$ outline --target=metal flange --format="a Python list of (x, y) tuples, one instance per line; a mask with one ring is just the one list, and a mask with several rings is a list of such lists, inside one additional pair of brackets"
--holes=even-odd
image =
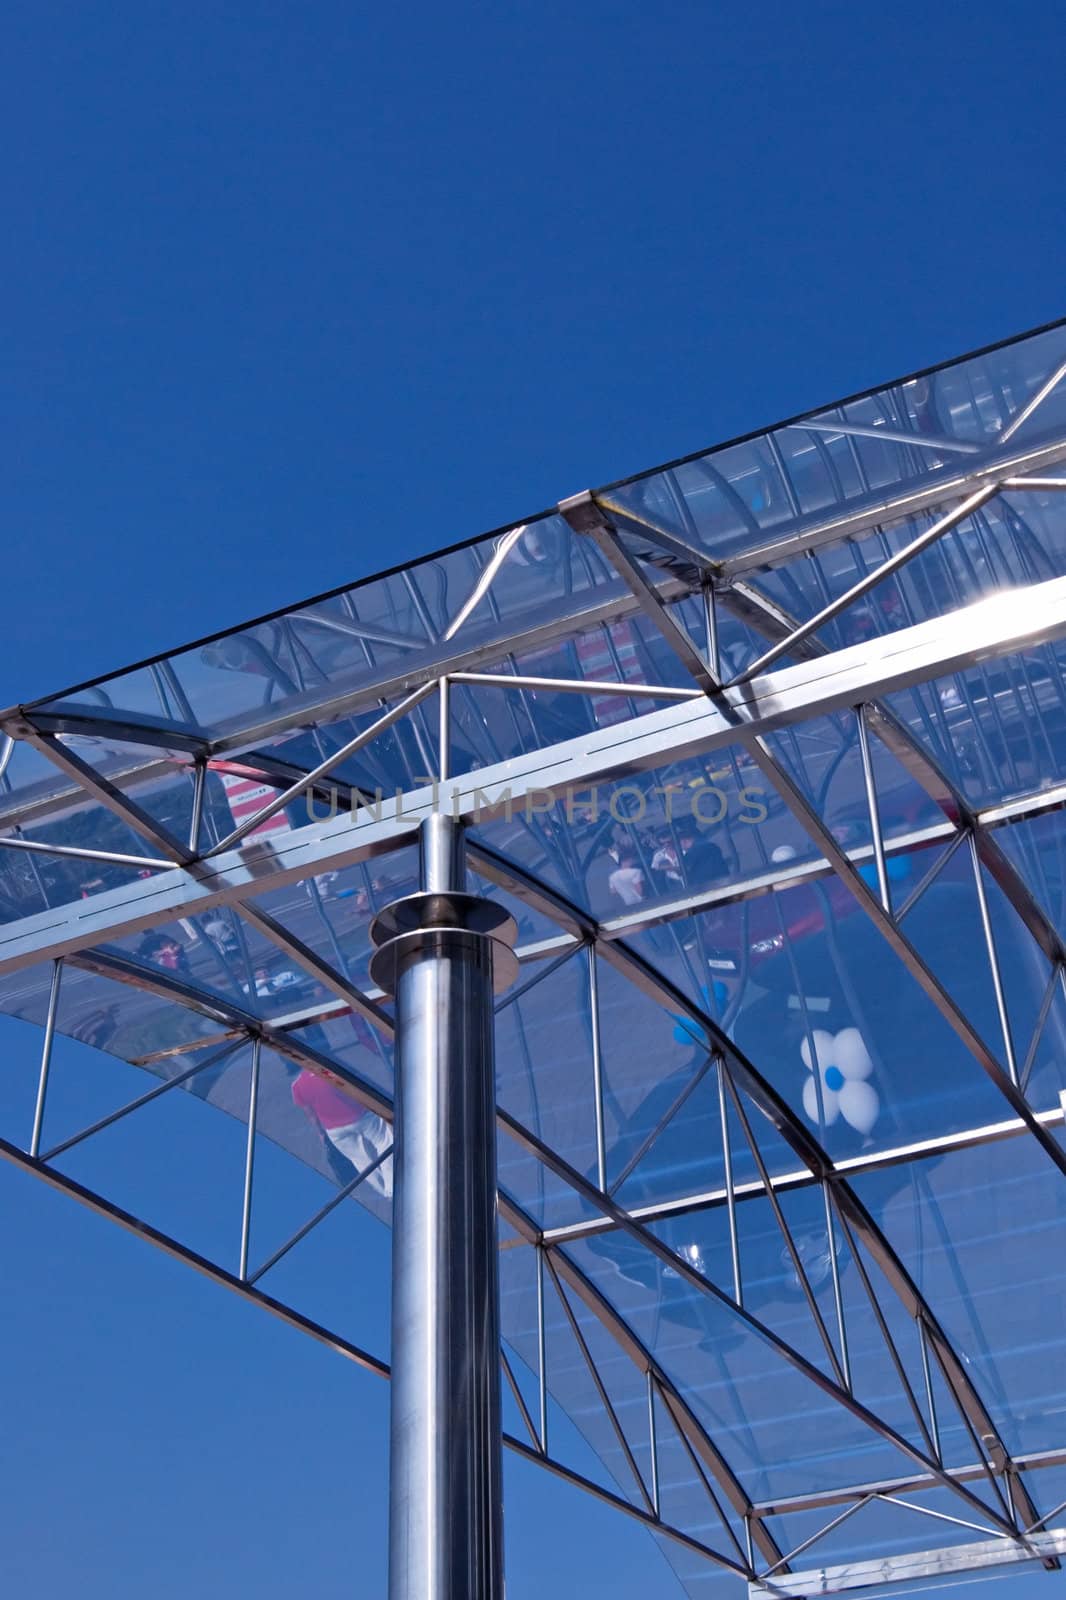
[(504, 908), (488, 899), (462, 891), (421, 891), (383, 908), (371, 924), (370, 933), (376, 949), (370, 963), (371, 980), (386, 993), (395, 994), (399, 967), (413, 956), (428, 950), (437, 955), (451, 954), (481, 943), (491, 961), (494, 991), (498, 993), (513, 984), (519, 969), (513, 946), (517, 937), (516, 921)]

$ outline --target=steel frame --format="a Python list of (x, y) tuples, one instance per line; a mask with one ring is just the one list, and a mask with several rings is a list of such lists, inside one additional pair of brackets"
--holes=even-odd
[[(624, 724), (456, 778), (446, 790), (453, 816), (479, 822), (531, 805), (580, 794), (594, 785), (693, 756), (704, 755), (957, 670), (977, 660), (1014, 652), (1066, 635), (1066, 579), (1054, 579), (1024, 591), (1026, 600), (991, 609), (986, 603), (865, 645), (806, 661), (710, 699), (697, 698)], [(345, 817), (300, 829), (267, 845), (251, 844), (96, 897), (78, 910), (77, 931), (56, 910), (26, 918), (0, 934), (0, 973), (149, 926), (179, 911), (193, 915), (219, 904), (236, 903), (331, 867), (350, 864), (413, 842), (418, 822), (438, 805), (440, 783), (398, 796), (393, 815)], [(127, 798), (116, 791), (108, 805), (120, 811)], [(87, 776), (83, 792), (94, 792)]]
[[(309, 1336), (365, 1371), (387, 1380), (391, 1372), (386, 1362), (288, 1304), (254, 1286), (265, 1266), (245, 1280), (132, 1214), (89, 1187), (35, 1159), (7, 1141), (0, 1138), (0, 1159), (115, 1224), (301, 1333)], [(566, 1464), (504, 1430), (503, 1443), (507, 1449), (600, 1500), (659, 1535), (750, 1580), (755, 1576), (753, 1568), (721, 1553), (665, 1519), (648, 1512)]]
[[(505, 1351), (501, 1366), (531, 1440), (506, 1443), (669, 1537), (773, 1592), (795, 1558), (873, 1500), (977, 1529), (1047, 1565), (1057, 1565), (1061, 1536), (1036, 1534), (1057, 1512), (1038, 1515), (1022, 1474), (1066, 1463), (1066, 1451), (1011, 1457), (968, 1371), (894, 1251), (847, 1181), (851, 1173), (1026, 1133), (1066, 1173), (1066, 1154), (1052, 1133), (1064, 1110), (1030, 1105), (1026, 1092), (1036, 1049), (1059, 984), (1066, 988), (1066, 944), (995, 838), (998, 827), (1066, 805), (1066, 784), (974, 810), (911, 730), (881, 702), (887, 694), (1066, 637), (1066, 578), (1056, 578), (849, 649), (827, 652), (816, 632), (997, 495), (1066, 489), (1066, 478), (1041, 476), (1066, 459), (1066, 440), (1007, 450), (1014, 435), (1066, 375), (1064, 362), (1003, 428), (994, 449), (824, 416), (788, 425), (816, 435), (869, 436), (967, 456), (967, 467), (892, 495), (871, 495), (832, 516), (797, 519), (790, 531), (721, 561), (604, 495), (581, 494), (561, 503), (560, 516), (596, 545), (621, 583), (605, 599), (576, 595), (569, 615), (553, 614), (504, 639), (456, 641), (483, 601), (498, 615), (492, 585), (526, 525), (504, 533), (459, 610), (438, 634), (412, 581), (408, 585), (426, 640), (320, 615), (309, 619), (361, 638), (370, 665), (375, 641), (440, 658), (314, 703), (316, 723), (377, 707), (372, 723), (308, 771), (255, 747), (310, 720), (305, 704), (209, 739), (195, 727), (176, 678), (160, 687), (161, 702), (190, 720), (153, 719), (74, 703), (39, 702), (4, 714), (0, 779), (20, 739), (70, 779), (68, 787), (24, 799), (0, 797), (0, 848), (142, 868), (154, 876), (73, 907), (55, 908), (0, 931), (0, 975), (50, 960), (52, 971), (35, 1108), (27, 1151), (0, 1140), (0, 1154), (382, 1375), (383, 1364), (254, 1286), (390, 1154), (385, 1150), (254, 1271), (249, 1271), (260, 1054), (263, 1045), (352, 1086), (366, 1104), (391, 1121), (389, 1097), (300, 1038), (300, 1023), (346, 1006), (388, 1037), (395, 1025), (378, 992), (362, 990), (255, 903), (263, 892), (409, 844), (446, 786), (452, 814), (469, 822), (546, 804), (690, 756), (740, 746), (768, 779), (818, 851), (815, 860), (773, 865), (739, 882), (598, 920), (483, 842), (470, 844), (477, 872), (551, 918), (561, 933), (518, 954), (540, 964), (509, 1005), (582, 948), (588, 965), (597, 1180), (593, 1183), (503, 1110), (499, 1126), (600, 1217), (544, 1230), (504, 1193), (500, 1212), (532, 1255), (538, 1286), (538, 1420), (532, 1417)], [(836, 1163), (714, 1021), (627, 941), (640, 930), (829, 874), (837, 876), (1015, 1113), (1009, 1120)], [(912, 1460), (911, 1476), (756, 1504), (662, 1367), (566, 1248), (605, 1231), (624, 1233), (697, 1292), (719, 1302), (825, 1394)], [(252, 1058), (237, 1273), (218, 1267), (53, 1169), (54, 1158), (223, 1058), (247, 1040)], [(600, 961), (700, 1029), (708, 1054), (628, 1166), (638, 1164), (706, 1073), (716, 1072), (726, 1166), (724, 1189), (628, 1210), (615, 1199), (626, 1172), (609, 1181), (597, 991)], [(64, 964), (158, 993), (219, 1023), (219, 1049), (43, 1154), (39, 1153)], [(275, 1024), (105, 947), (109, 941), (223, 904), (331, 990), (331, 1005)], [(668, 702), (665, 710), (451, 779), (452, 686), (521, 694), (539, 690)], [(821, 1314), (778, 1196), (819, 1184), (830, 1242), (840, 1228), (923, 1442), (917, 1446), (854, 1396), (846, 1319), (831, 1242), (835, 1331)], [(339, 792), (358, 804), (360, 792), (332, 780), (335, 769), (437, 693), (440, 752), (435, 782), (399, 796), (395, 815), (341, 816), (261, 844), (247, 837), (297, 798)], [(960, 845), (968, 844), (982, 939), (1002, 1037), (993, 1051), (902, 931), (904, 918)], [(636, 1490), (638, 1503), (595, 1485), (548, 1453), (549, 1377), (545, 1357), (546, 1284), (557, 1297)], [(872, 844), (844, 850), (786, 770), (769, 741), (780, 730), (842, 712), (854, 717)], [(514, 671), (514, 655), (641, 611), (691, 677), (693, 688), (538, 677)], [(768, 1200), (826, 1356), (825, 1371), (780, 1339), (745, 1306), (736, 1208), (757, 1195)], [(758, 572), (925, 512), (938, 512), (930, 526), (800, 623), (758, 587)], [(1029, 1048), (1014, 1038), (983, 874), (995, 881), (1050, 967), (1047, 988)], [(733, 1548), (727, 1555), (661, 1518), (657, 1431), (660, 1414), (669, 1416)], [(571, 1293), (595, 1316), (646, 1380), (649, 1471), (644, 1475), (573, 1310)], [(223, 838), (201, 844), (208, 763), (237, 751), (279, 793)], [(27, 841), (23, 827), (89, 801), (104, 806), (147, 841), (149, 856)], [(732, 1259), (732, 1292), (712, 1282), (649, 1229), (654, 1220), (725, 1206)], [(899, 839), (883, 836), (872, 740), (884, 745), (942, 810), (944, 822)], [(188, 841), (176, 839), (126, 791), (172, 771), (187, 759), (194, 797)], [(863, 1261), (863, 1251), (916, 1325), (923, 1381), (912, 1383)], [(971, 1435), (976, 1461), (962, 1468), (943, 1462), (931, 1375), (935, 1365)], [(723, 608), (763, 634), (769, 647), (728, 683), (719, 669), (718, 628)], [(943, 844), (947, 849), (898, 909), (893, 904), (888, 864), (895, 853)], [(69, 745), (71, 736), (158, 747), (162, 756), (101, 772)], [(769, 1175), (746, 1109), (750, 1103), (768, 1117), (802, 1163), (793, 1173)], [(782, 1554), (767, 1519), (844, 1505), (818, 1533)], [(900, 1499), (900, 1495), (944, 1487), (985, 1520), (978, 1524)], [(734, 1182), (728, 1124), (730, 1107), (752, 1151), (759, 1181)], [(702, 600), (706, 649), (692, 641), (672, 604), (690, 594)], [(667, 558), (667, 572), (640, 565), (621, 535), (636, 534)], [(741, 1548), (718, 1494), (743, 1524), (751, 1548)], [(983, 1479), (995, 1499), (989, 1504), (967, 1486)], [(876, 890), (859, 872), (873, 862)], [(786, 654), (796, 665), (766, 671)]]
[[(584, 1298), (610, 1327), (611, 1319), (610, 1315), (605, 1315), (606, 1309), (605, 1304), (589, 1282), (564, 1256), (560, 1256), (554, 1244), (549, 1244), (545, 1241), (548, 1258), (561, 1263), (562, 1269)], [(681, 1410), (681, 1401), (671, 1387), (667, 1387), (667, 1381), (664, 1375), (655, 1370), (655, 1366), (647, 1352), (641, 1352), (638, 1359), (646, 1364), (646, 1370), (655, 1372), (655, 1380), (660, 1392), (665, 1393), (673, 1415), (684, 1414)], [(334, 1200), (314, 1218), (300, 1231), (298, 1236), (290, 1241), (262, 1268), (247, 1280), (252, 1284), (275, 1259), (279, 1259), (282, 1254), (309, 1231), (333, 1206), (338, 1201)], [(511, 1202), (505, 1202), (504, 1213), (513, 1224), (518, 1223), (525, 1231), (532, 1243), (538, 1233), (528, 1219), (524, 1218)], [(171, 980), (163, 979), (159, 976), (147, 980), (155, 987), (166, 993), (173, 995), (175, 986)], [(142, 1097), (131, 1105), (124, 1108), (114, 1116), (125, 1114), (134, 1109), (139, 1105), (145, 1103), (146, 1097)], [(171, 1080), (151, 1092), (152, 1095), (163, 1092), (176, 1085), (179, 1080)], [(759, 1521), (759, 1514), (756, 1508), (748, 1508), (746, 1514), (754, 1521)], [(114, 1119), (110, 1117), (78, 1137), (83, 1137)], [(919, 1479), (905, 1480), (913, 1487), (920, 1487), (923, 1480)], [(379, 1108), (384, 1111), (388, 1109), (385, 1103), (379, 1098)], [(71, 1141), (65, 1141), (63, 1146), (57, 1148), (55, 1153), (59, 1153), (59, 1149), (68, 1148)], [(238, 1272), (237, 1283), (243, 1282), (246, 1275)], [(688, 1428), (695, 1426), (690, 1416), (687, 1418)], [(360, 1086), (360, 1093), (367, 1094), (366, 1086)], [(930, 1476), (928, 1482), (938, 1481)], [(619, 1330), (616, 1325), (613, 1331), (617, 1334)], [(715, 1461), (720, 1469), (722, 1463)], [(151, 1234), (151, 1230), (141, 1230)], [(273, 1041), (276, 1048), (278, 1041)], [(200, 1065), (207, 1065), (206, 1061)], [(953, 1477), (958, 1475), (948, 1474)], [(210, 1059), (217, 1059), (217, 1056)], [(364, 1173), (363, 1178), (368, 1174)], [(44, 1166), (43, 1161), (40, 1166)]]
[[(313, 1070), (341, 1079), (355, 1090), (360, 1100), (391, 1122), (393, 1115), (392, 1101), (378, 1087), (289, 1033), (284, 1032), (221, 1000), (204, 1001), (203, 996), (178, 979), (118, 955), (99, 951), (70, 957), (70, 963), (189, 1006), (216, 1018), (224, 1013), (256, 1052), (263, 1044)], [(686, 1441), (717, 1479), (737, 1514), (753, 1519), (753, 1506), (715, 1446), (666, 1374), (588, 1277), (560, 1251), (549, 1249), (557, 1269), (641, 1371), (653, 1373), (659, 1389)], [(204, 1069), (233, 1048), (232, 1043), (178, 1078), (169, 1080), (58, 1145), (46, 1158), (26, 1157), (36, 1171), (45, 1172), (60, 1186), (68, 1182), (45, 1162)], [(296, 1235), (267, 1263), (250, 1276), (247, 1271), (248, 1240), (251, 1217), (251, 1160), (247, 1154), (242, 1209), (240, 1267), (236, 1274), (221, 1273), (224, 1278), (249, 1287), (296, 1242)], [(528, 1244), (540, 1249), (541, 1230), (511, 1197), (500, 1192), (500, 1213)], [(335, 1198), (298, 1232), (301, 1239), (336, 1206)], [(759, 1530), (755, 1540), (771, 1557), (777, 1554), (771, 1535)], [(0, 1140), (0, 1154), (21, 1163), (24, 1153)], [(248, 1152), (253, 1150), (255, 1089), (250, 1100)], [(129, 1223), (158, 1244), (163, 1236), (147, 1225)], [(169, 1239), (164, 1247), (190, 1258), (195, 1254)], [(115, 1210), (102, 1196), (92, 1197), (98, 1208)], [(42, 1083), (46, 1083), (50, 1046), (43, 1056)], [(542, 1388), (542, 1409), (547, 1403), (547, 1387)], [(548, 1459), (551, 1470), (567, 1471)]]
[[(575, 907), (569, 907), (562, 922), (569, 923), (571, 930), (583, 931), (585, 937), (589, 936), (589, 928), (582, 923), (586, 922)], [(514, 889), (514, 868), (503, 866), (504, 876)], [(683, 998), (678, 995), (672, 995), (672, 1003), (683, 1006)], [(615, 942), (613, 949), (613, 954), (617, 959), (620, 949), (619, 942)], [(547, 909), (547, 903), (542, 896), (538, 896), (541, 901), (541, 909)], [(559, 904), (552, 904), (551, 909), (559, 916)], [(525, 885), (528, 894), (531, 885)], [(486, 866), (482, 858), (482, 867)]]
[[(960, 1404), (971, 1406), (973, 1420), (982, 1437), (997, 1439), (994, 1424), (973, 1390), (964, 1368), (874, 1223), (807, 1132), (724, 1036), (715, 1038), (717, 1046), (762, 1112), (770, 1117), (805, 1161), (815, 1181), (833, 1180), (835, 1196), (862, 1231), (865, 1244), (934, 1342), (946, 1378), (961, 1394)], [(206, 1003), (202, 995), (168, 974), (143, 968), (132, 959), (96, 950), (71, 957), (74, 963), (193, 1006), (216, 1019), (240, 1025), (257, 1046), (260, 1040), (318, 1071), (325, 1070), (352, 1083), (362, 1100), (391, 1119), (392, 1105), (381, 1091), (302, 1042), (215, 998)], [(597, 941), (595, 931), (579, 909), (549, 895), (542, 886), (520, 881), (513, 863), (498, 862), (494, 875), (514, 890), (523, 888), (541, 910), (549, 909), (578, 928), (607, 959), (673, 1009), (689, 1014), (712, 1039), (718, 1033), (712, 1021), (620, 941)], [(570, 1185), (602, 1208), (617, 1226), (624, 1227), (705, 1291), (718, 1293), (685, 1262), (661, 1245), (628, 1213), (589, 1185), (503, 1112), (500, 1124)], [(501, 1212), (529, 1243), (540, 1244), (564, 1265), (569, 1278), (621, 1343), (619, 1319), (607, 1315), (606, 1303), (555, 1242), (549, 1241), (509, 1197), (501, 1195)], [(832, 1383), (766, 1330), (761, 1330), (786, 1358), (928, 1470), (930, 1483), (947, 1484), (951, 1476), (849, 1399), (847, 1390)], [(247, 1234), (250, 1217), (250, 1169), (248, 1165), (241, 1233), (241, 1279), (246, 1278)], [(739, 1485), (714, 1451), (714, 1470), (724, 1474), (729, 1493), (736, 1495)], [(1014, 1474), (1018, 1468), (999, 1444), (1000, 1470)], [(647, 1371), (654, 1365), (644, 1349), (637, 1358)], [(1022, 1488), (1022, 1509), (1037, 1515)], [(492, 864), (482, 848), (482, 870), (491, 874)], [(753, 1508), (743, 1498), (744, 1515), (757, 1522)], [(661, 1388), (669, 1380), (658, 1370), (655, 1377)], [(673, 1390), (670, 1409), (681, 1404)], [(687, 1427), (698, 1427), (689, 1413)], [(764, 1170), (762, 1192), (767, 1192)]]

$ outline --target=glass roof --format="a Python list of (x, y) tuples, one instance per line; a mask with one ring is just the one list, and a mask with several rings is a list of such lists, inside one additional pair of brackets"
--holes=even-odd
[[(472, 888), (502, 902), (518, 922), (519, 979), (496, 1006), (503, 1351), (508, 1442), (647, 1523), (693, 1596), (858, 1558), (998, 1537), (1027, 1557), (1062, 1491), (1065, 1339), (1057, 1261), (1064, 1216), (1066, 1052), (1066, 323), (589, 494), (465, 545), (0, 715), (0, 1007), (13, 1031), (0, 1091), (0, 1152), (376, 1371), (387, 1366), (387, 1257), (378, 1236), (391, 1219), (392, 1008), (369, 977), (373, 915), (418, 886), (418, 820), (439, 805), (466, 819)], [(255, 1206), (232, 1166), (252, 1119)], [(346, 1298), (349, 1263), (356, 1235), (367, 1280)]]

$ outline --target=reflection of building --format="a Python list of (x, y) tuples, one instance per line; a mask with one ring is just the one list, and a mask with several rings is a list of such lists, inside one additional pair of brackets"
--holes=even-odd
[[(497, 1011), (502, 1328), (522, 1448), (576, 1475), (542, 1423), (561, 1406), (600, 1454), (617, 1499), (656, 1529), (690, 1592), (828, 1569), (874, 1553), (888, 1565), (936, 1545), (942, 1565), (976, 1565), (987, 1539), (1018, 1558), (1053, 1554), (1066, 1462), (1062, 1286), (1066, 881), (1061, 815), (1066, 729), (1066, 332), (1061, 326), (582, 498), (514, 535), (475, 541), (118, 676), (11, 713), (0, 803), (0, 1005), (134, 1064), (238, 1117), (380, 1217), (390, 1196), (316, 1133), (292, 1098), (297, 1073), (351, 1094), (385, 1125), (393, 1115), (392, 1008), (370, 979), (372, 919), (418, 886), (417, 824), (439, 779), (438, 805), (466, 818), (473, 883), (516, 916), (522, 974)], [(249, 1140), (239, 1287), (256, 1294), (248, 1253), (255, 1140)], [(10, 1136), (3, 1153), (41, 1171), (46, 1073), (29, 1153)]]

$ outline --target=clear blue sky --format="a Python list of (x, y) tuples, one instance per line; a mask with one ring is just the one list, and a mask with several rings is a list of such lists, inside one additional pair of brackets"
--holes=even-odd
[[(2, 456), (5, 598), (0, 644), (0, 703), (31, 697), (527, 513), (566, 495), (1064, 314), (1062, 9), (1054, 3), (726, 4), (358, 4), (10, 0), (0, 50), (4, 319)], [(18, 1174), (0, 1169), (2, 1440), (0, 1444), (0, 1578), (9, 1593), (52, 1597), (381, 1596), (384, 1592), (386, 1388)], [(531, 1469), (508, 1467), (508, 1598), (669, 1595), (672, 1578), (644, 1534)]]

